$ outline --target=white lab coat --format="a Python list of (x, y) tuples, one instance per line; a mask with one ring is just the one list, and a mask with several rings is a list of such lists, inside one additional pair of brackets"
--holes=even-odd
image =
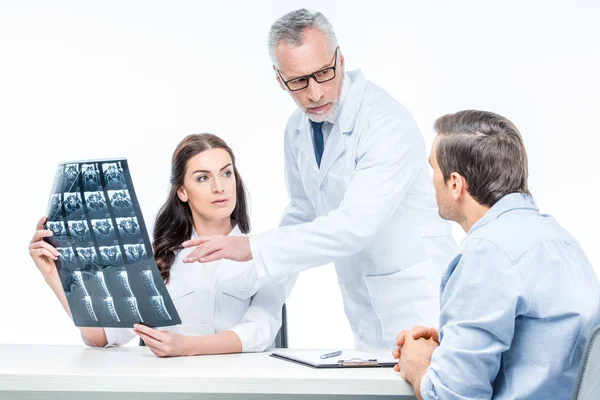
[(380, 88), (365, 80), (360, 71), (346, 73), (340, 107), (326, 142), (320, 168), (316, 164), (310, 124), (305, 114), (297, 109), (287, 124), (285, 135), (285, 172), (290, 202), (281, 221), (282, 227), (249, 237), (258, 280), (267, 281), (272, 277), (295, 273), (334, 261), (346, 312), (357, 348), (392, 348), (398, 333), (415, 325), (437, 326), (439, 315), (439, 290), (441, 276), (456, 249), (449, 224), (439, 217), (428, 167), (424, 140), (413, 118), (404, 107)]
[[(177, 255), (171, 269), (170, 281), (166, 286), (182, 321), (180, 325), (160, 328), (184, 335), (205, 336), (229, 330), (235, 332), (241, 340), (243, 352), (259, 352), (267, 349), (272, 345), (281, 326), (282, 308), (286, 295), (283, 281), (274, 282), (264, 286), (258, 292), (243, 275), (252, 267), (252, 262), (240, 263), (224, 260), (204, 264), (198, 263), (186, 264), (181, 261), (195, 248), (181, 250)], [(136, 336), (132, 329), (124, 328), (105, 328), (108, 346), (121, 345), (127, 343)], [(237, 226), (229, 234), (235, 236), (243, 235)], [(86, 343), (91, 343), (83, 338)]]

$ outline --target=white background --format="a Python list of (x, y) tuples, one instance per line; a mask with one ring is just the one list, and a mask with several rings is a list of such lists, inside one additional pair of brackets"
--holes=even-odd
[[(98, 1), (0, 1), (0, 103), (1, 239), (3, 254), (0, 270), (0, 342), (80, 344), (79, 335), (28, 256), (28, 244), (38, 218), (45, 213), (56, 164), (65, 160), (127, 156), (148, 229), (167, 194), (171, 154), (178, 142), (189, 133), (211, 132), (223, 137), (236, 153), (240, 170), (251, 195), (253, 232), (260, 232), (276, 226), (287, 201), (282, 170), (284, 125), (296, 106), (276, 84), (267, 51), (266, 38), (271, 22), (292, 9), (306, 7), (323, 11), (334, 27), (349, 70), (361, 68), (368, 79), (383, 87), (412, 111), (429, 145), (433, 138), (432, 124), (437, 116), (467, 108), (494, 110), (514, 121), (521, 131), (529, 154), (530, 188), (543, 212), (551, 213), (581, 242), (597, 272), (600, 268), (597, 165), (600, 103), (600, 6), (595, 1), (355, 1), (201, 1)], [(352, 338), (343, 310), (332, 265), (303, 272), (289, 300), (290, 346), (311, 348), (352, 347)], [(455, 225), (457, 240), (463, 235)]]

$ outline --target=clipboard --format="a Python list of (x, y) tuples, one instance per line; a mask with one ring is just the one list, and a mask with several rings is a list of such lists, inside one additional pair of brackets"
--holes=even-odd
[(282, 352), (274, 352), (270, 354), (271, 357), (319, 369), (332, 368), (372, 368), (393, 367), (398, 361), (391, 357), (377, 357), (370, 353), (353, 350), (344, 350), (340, 356), (324, 359), (319, 358), (327, 351), (319, 350), (293, 350)]

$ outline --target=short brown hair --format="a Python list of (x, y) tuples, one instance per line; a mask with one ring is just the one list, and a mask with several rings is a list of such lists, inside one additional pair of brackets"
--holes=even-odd
[(436, 154), (437, 160), (445, 181), (449, 179), (452, 172), (457, 172), (466, 179), (468, 192), (478, 203), (491, 207), (505, 195), (516, 192), (529, 194), (527, 185), (528, 173), (527, 155), (521, 135), (515, 125), (509, 120), (497, 114), (491, 112), (472, 110), (466, 110), (440, 117), (435, 123), (435, 131), (442, 136), (437, 145)]

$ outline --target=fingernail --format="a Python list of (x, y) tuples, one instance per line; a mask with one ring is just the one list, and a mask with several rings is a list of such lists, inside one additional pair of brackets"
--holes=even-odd
[(46, 230), (46, 233), (51, 236), (53, 235), (53, 231), (51, 230)]
[(182, 243), (182, 247), (186, 247), (188, 243), (187, 241), (186, 241)]

